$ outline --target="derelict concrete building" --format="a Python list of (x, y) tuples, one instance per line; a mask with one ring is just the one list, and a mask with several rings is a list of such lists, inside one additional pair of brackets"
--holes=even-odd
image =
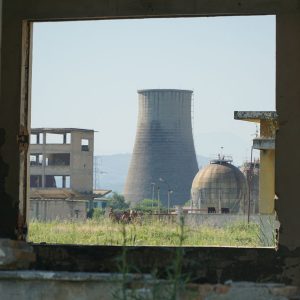
[(137, 130), (133, 153), (125, 185), (124, 192), (125, 199), (133, 205), (144, 199), (159, 198), (164, 206), (167, 206), (168, 198), (168, 193), (170, 197), (170, 206), (177, 205), (183, 205), (190, 197), (190, 186), (193, 179), (198, 170), (192, 132), (191, 115), (191, 104), (193, 92), (189, 90), (167, 89), (151, 89), (138, 91), (139, 110), (138, 115)]
[(33, 128), (31, 132), (30, 159), (30, 187), (37, 189), (61, 188), (66, 189), (71, 189), (77, 192), (89, 194), (93, 194), (93, 159), (94, 137), (94, 130), (71, 128)]
[(71, 128), (31, 128), (30, 147), (30, 201), (29, 212), (30, 218), (44, 221), (70, 219), (86, 219), (88, 201), (92, 199), (93, 193), (93, 158), (94, 136), (94, 130)]

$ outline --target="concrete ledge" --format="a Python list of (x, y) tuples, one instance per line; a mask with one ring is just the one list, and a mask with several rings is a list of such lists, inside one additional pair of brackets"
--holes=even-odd
[[(0, 290), (1, 300), (20, 300), (18, 299), (31, 300), (39, 299), (48, 300), (52, 299), (61, 300), (82, 300), (86, 299), (93, 300), (100, 300), (126, 299), (130, 300), (137, 299), (153, 299), (160, 300), (172, 299), (174, 285), (173, 281), (160, 280), (156, 279), (149, 275), (144, 275), (126, 274), (124, 278), (123, 274), (99, 273), (67, 272), (31, 271), (0, 271)], [(267, 299), (276, 300), (292, 300), (300, 299), (299, 289), (294, 286), (290, 286), (282, 284), (245, 282), (234, 282), (230, 281), (223, 284), (187, 284), (177, 290), (177, 295), (176, 299), (188, 300), (263, 300)]]
[[(81, 272), (67, 272), (45, 271), (22, 270), (20, 271), (16, 270), (14, 271), (0, 271), (0, 280), (21, 280), (28, 281), (32, 280), (47, 281), (60, 281), (83, 282), (119, 282), (123, 279), (123, 275), (119, 273), (103, 273)], [(148, 274), (127, 274), (126, 278), (131, 281), (138, 281), (142, 280), (151, 282), (154, 278)]]
[(260, 137), (262, 138), (257, 138), (253, 139), (253, 147), (254, 149), (265, 150), (274, 150), (275, 148), (275, 139), (273, 138), (264, 138)]
[(278, 117), (277, 113), (274, 111), (234, 111), (234, 119), (237, 120), (243, 120), (253, 122), (260, 122), (260, 120), (276, 120)]
[(34, 251), (32, 246), (23, 241), (19, 241), (6, 239), (0, 239), (0, 270), (19, 269), (28, 269), (31, 264), (35, 262), (36, 258)]
[[(3, 300), (54, 300), (87, 300), (103, 300), (124, 299), (124, 292), (126, 295), (126, 299), (130, 300), (139, 299), (147, 299), (144, 297), (151, 292), (151, 286), (153, 286), (159, 281), (153, 279), (150, 275), (136, 274), (128, 274), (124, 275), (119, 273), (95, 273), (73, 272), (32, 271), (0, 271), (0, 299)], [(165, 280), (160, 281), (162, 287), (167, 285)]]

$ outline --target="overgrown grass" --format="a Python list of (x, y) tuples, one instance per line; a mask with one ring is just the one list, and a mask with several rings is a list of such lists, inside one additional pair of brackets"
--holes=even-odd
[[(32, 221), (29, 226), (29, 241), (36, 243), (46, 242), (47, 243), (73, 244), (102, 245), (123, 245), (124, 241), (122, 234), (124, 230), (124, 225), (112, 222), (108, 219), (103, 218), (96, 220), (89, 220), (82, 222), (61, 222), (63, 221), (44, 222)], [(245, 224), (239, 223), (221, 228), (203, 226), (196, 228), (192, 228), (184, 226), (185, 237), (184, 238), (183, 246), (221, 246), (258, 247), (262, 245), (259, 235), (259, 225), (255, 224)], [(126, 236), (126, 244), (134, 246), (144, 245), (161, 246), (178, 246), (178, 237), (181, 229), (179, 224), (163, 221), (154, 220), (149, 220), (139, 224), (125, 224)]]

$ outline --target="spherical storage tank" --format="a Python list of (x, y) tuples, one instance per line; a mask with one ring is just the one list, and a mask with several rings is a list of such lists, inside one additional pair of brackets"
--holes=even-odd
[(247, 190), (247, 186), (246, 179), (242, 172), (238, 168), (231, 164), (231, 162), (224, 159), (219, 159), (209, 162), (211, 163), (198, 172), (193, 181), (191, 192), (193, 207), (206, 210), (209, 207), (214, 207), (218, 213), (223, 208), (229, 209), (230, 214), (239, 212), (241, 203), (246, 200)]
[(192, 181), (198, 170), (192, 132), (191, 115), (191, 109), (192, 91), (188, 90), (168, 89), (152, 89), (138, 91), (138, 98), (139, 106), (136, 137), (131, 161), (125, 185), (124, 192), (125, 199), (133, 206), (140, 201), (144, 199), (160, 199), (163, 205), (167, 207), (169, 198), (171, 208), (175, 205), (182, 205), (190, 199), (190, 186)]

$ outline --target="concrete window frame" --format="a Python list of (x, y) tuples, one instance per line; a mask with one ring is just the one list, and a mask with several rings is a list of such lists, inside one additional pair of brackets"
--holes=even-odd
[[(112, 0), (108, 1), (90, 0), (0, 0), (2, 21), (1, 32), (1, 91), (0, 114), (0, 215), (0, 238), (24, 239), (26, 235), (26, 222), (28, 191), (27, 177), (29, 164), (27, 155), (30, 132), (30, 104), (32, 23), (42, 21), (121, 19), (132, 18), (240, 16), (247, 15), (276, 15), (276, 108), (278, 115), (279, 130), (276, 139), (276, 172), (275, 185), (278, 198), (275, 207), (281, 225), (280, 230), (278, 250), (269, 249), (225, 248), (186, 248), (185, 267), (202, 280), (213, 282), (224, 281), (228, 279), (258, 281), (277, 281), (300, 284), (300, 237), (298, 233), (300, 208), (300, 203), (297, 199), (300, 164), (300, 157), (297, 152), (299, 141), (295, 138), (300, 134), (300, 8), (299, 1), (275, 0), (164, 0)], [(115, 260), (122, 250), (118, 247), (62, 245), (32, 245), (37, 255), (36, 269), (96, 271), (113, 271), (118, 269)], [(141, 271), (149, 271), (155, 263), (162, 269), (170, 263), (172, 248), (154, 247), (128, 247), (128, 256)], [(193, 259), (193, 264), (188, 263)]]

